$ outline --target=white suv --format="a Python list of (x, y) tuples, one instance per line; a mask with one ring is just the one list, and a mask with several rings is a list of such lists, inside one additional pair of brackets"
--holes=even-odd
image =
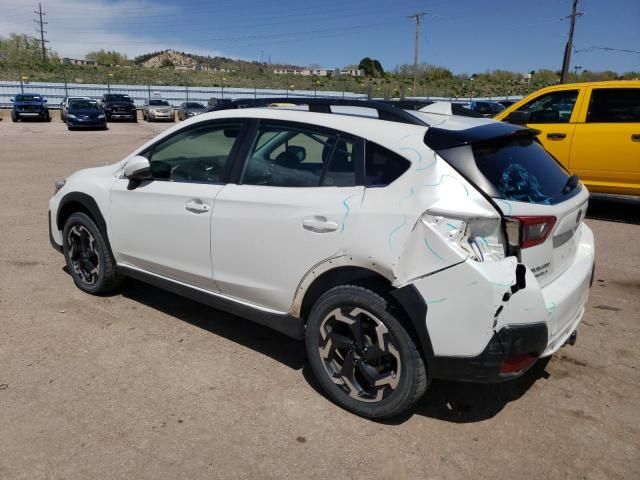
[(403, 110), (377, 102), (307, 100), (309, 111), (275, 108), (256, 108), (218, 111), (195, 117), (162, 133), (116, 164), (79, 171), (59, 183), (49, 205), (51, 243), (63, 254), (76, 285), (85, 292), (98, 294), (116, 288), (124, 276), (133, 277), (261, 323), (292, 337), (305, 339), (310, 365), (326, 393), (338, 404), (365, 417), (387, 417), (400, 413), (420, 398), (432, 378), (487, 382), (513, 378), (576, 337), (594, 270), (594, 238), (584, 221), (589, 192), (540, 147), (535, 138), (536, 131), (490, 120)]

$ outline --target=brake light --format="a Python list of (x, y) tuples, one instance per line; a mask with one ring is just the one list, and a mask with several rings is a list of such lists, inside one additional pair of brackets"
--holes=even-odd
[(507, 374), (519, 372), (529, 368), (537, 359), (535, 355), (531, 353), (523, 353), (525, 354), (510, 355), (506, 358), (500, 369), (500, 374)]
[[(535, 246), (541, 244), (547, 239), (553, 228), (557, 220), (556, 216), (515, 216), (507, 218), (507, 232), (509, 239), (511, 245), (517, 244), (521, 249)], [(517, 231), (517, 240), (515, 237), (515, 231)]]

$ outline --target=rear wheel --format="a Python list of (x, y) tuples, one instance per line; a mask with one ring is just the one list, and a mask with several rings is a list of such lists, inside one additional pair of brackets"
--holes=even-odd
[(312, 308), (307, 324), (305, 344), (311, 367), (321, 386), (331, 399), (341, 406), (361, 416), (371, 418), (382, 418), (396, 415), (406, 410), (422, 396), (427, 387), (427, 377), (423, 359), (411, 337), (394, 314), (390, 305), (382, 297), (367, 289), (355, 286), (340, 286), (330, 290), (320, 297)]
[(116, 263), (106, 243), (105, 239), (94, 221), (85, 213), (75, 212), (65, 222), (63, 233), (63, 250), (67, 265), (77, 287), (88, 293), (99, 294), (108, 292), (116, 288), (121, 284), (122, 278), (116, 271)]

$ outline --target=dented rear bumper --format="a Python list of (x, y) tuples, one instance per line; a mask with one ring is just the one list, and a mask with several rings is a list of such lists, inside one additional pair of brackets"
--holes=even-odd
[[(411, 285), (423, 299), (426, 308), (423, 314), (424, 334), (428, 336), (429, 350), (424, 348), (431, 377), (475, 381), (498, 381), (522, 374), (538, 358), (550, 355), (562, 346), (576, 329), (583, 315), (594, 264), (594, 239), (590, 229), (583, 224), (579, 243), (572, 262), (559, 277), (542, 288), (530, 269), (519, 263), (515, 257), (493, 262), (465, 261), (437, 273), (414, 280)], [(521, 370), (505, 369), (505, 363), (523, 361)], [(530, 354), (533, 360), (527, 363), (524, 354)]]

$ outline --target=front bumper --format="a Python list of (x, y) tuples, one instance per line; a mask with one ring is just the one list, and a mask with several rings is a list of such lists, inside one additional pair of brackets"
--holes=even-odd
[(149, 111), (148, 115), (147, 116), (155, 120), (173, 120), (175, 116), (173, 111), (167, 112), (159, 112)]
[[(49, 238), (51, 245), (54, 249), (60, 253), (63, 253), (63, 249), (62, 245), (58, 244), (54, 238), (53, 234), (52, 221), (51, 210), (49, 210), (48, 213), (48, 222)], [(58, 233), (57, 229), (56, 228), (56, 233)]]
[(100, 119), (81, 119), (79, 118), (73, 119), (67, 116), (67, 125), (70, 127), (84, 127), (89, 128), (102, 127), (106, 126), (106, 118)]
[(119, 111), (112, 110), (104, 112), (106, 113), (107, 119), (132, 119), (137, 117), (137, 110), (125, 111), (117, 110)]

